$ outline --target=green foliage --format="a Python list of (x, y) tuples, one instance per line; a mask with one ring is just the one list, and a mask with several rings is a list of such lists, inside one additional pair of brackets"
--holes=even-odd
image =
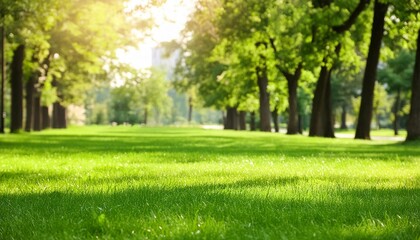
[[(351, 106), (353, 98), (358, 96), (361, 92), (361, 82), (363, 75), (363, 69), (359, 70), (358, 67), (353, 65), (348, 68), (340, 68), (333, 72), (331, 80), (332, 88), (332, 99), (333, 107), (337, 109), (343, 106)], [(358, 72), (355, 71), (360, 70)]]
[(172, 99), (168, 95), (169, 87), (169, 83), (166, 79), (165, 73), (156, 69), (151, 69), (146, 78), (141, 79), (140, 83), (132, 86), (135, 90), (134, 97), (135, 100), (134, 105), (146, 109), (151, 112), (154, 118), (154, 122), (157, 124), (161, 123), (161, 118), (168, 118), (170, 114), (172, 106)]
[[(286, 83), (284, 74), (293, 74), (302, 64), (304, 73), (299, 81), (299, 85), (306, 94), (301, 99), (307, 99), (314, 87), (321, 63), (326, 59), (326, 64), (331, 65), (337, 62), (340, 68), (351, 70), (350, 75), (358, 74), (363, 65), (364, 58), (367, 54), (371, 14), (371, 9), (364, 11), (355, 22), (353, 27), (343, 34), (337, 33), (332, 28), (343, 24), (360, 1), (335, 1), (320, 7), (315, 0), (312, 4), (305, 1), (238, 1), (234, 0), (226, 1), (203, 1), (198, 2), (197, 8), (185, 30), (187, 41), (184, 45), (186, 54), (181, 62), (184, 71), (178, 72), (183, 76), (182, 81), (187, 88), (193, 85), (197, 86), (198, 92), (205, 100), (206, 105), (225, 106), (233, 106), (245, 110), (254, 108), (244, 98), (257, 98), (258, 93), (255, 68), (264, 60), (268, 67), (269, 83), (268, 89), (270, 93), (272, 110), (276, 108), (283, 110), (287, 108), (287, 100)], [(341, 52), (338, 59), (336, 55), (336, 47), (340, 43)], [(305, 101), (298, 105), (306, 106), (311, 103)]]
[[(375, 86), (374, 92), (373, 109), (373, 120), (375, 124), (378, 129), (383, 127), (389, 125), (389, 121), (391, 120), (390, 114), (392, 105), (392, 102), (389, 95), (388, 95), (384, 85), (377, 83)], [(356, 97), (352, 98), (353, 111), (357, 117), (358, 113), (359, 115), (359, 111), (361, 99), (359, 95)]]
[(104, 75), (105, 66), (116, 60), (116, 50), (138, 43), (142, 39), (133, 33), (134, 29), (141, 31), (151, 27), (153, 22), (147, 14), (141, 15), (138, 11), (146, 11), (152, 7), (161, 4), (165, 1), (150, 1), (146, 4), (134, 4), (131, 9), (127, 1), (107, 0), (73, 0), (69, 1), (47, 0), (15, 1), (2, 0), (0, 4), (0, 24), (5, 27), (8, 38), (8, 52), (18, 44), (25, 44), (27, 50), (25, 62), (25, 79), (29, 78), (33, 73), (38, 71), (42, 73), (36, 86), (40, 90), (44, 90), (42, 96), (46, 97), (42, 104), (50, 105), (54, 101), (58, 101), (65, 106), (72, 104), (84, 104), (86, 93), (92, 86), (94, 82), (98, 80), (97, 75)]
[(391, 107), (391, 101), (389, 101), (389, 98), (384, 86), (380, 84), (376, 84), (375, 87), (374, 97), (373, 106), (373, 115), (376, 116), (378, 122), (377, 123), (377, 127), (379, 128), (381, 127), (381, 123), (379, 122), (381, 118), (390, 119), (385, 116), (385, 115), (390, 113)]
[(131, 104), (133, 100), (134, 91), (130, 87), (123, 86), (117, 87), (112, 89), (111, 94), (111, 114), (110, 118), (111, 122), (115, 122), (118, 124), (130, 123), (131, 124), (139, 123), (140, 122), (137, 112), (132, 111)]
[(2, 183), (0, 187), (0, 239), (31, 239), (158, 239), (162, 238), (179, 239), (226, 239), (262, 238), (275, 239), (281, 236), (288, 239), (415, 239), (420, 235), (419, 204), (420, 150), (418, 143), (403, 144), (392, 141), (356, 141), (349, 139), (327, 139), (243, 132), (180, 128), (86, 127), (67, 130), (50, 130), (40, 133), (0, 136), (0, 178)]
[(378, 79), (381, 83), (386, 84), (388, 92), (394, 92), (398, 89), (405, 91), (409, 90), (411, 86), (411, 82), (413, 74), (414, 62), (415, 53), (407, 50), (403, 50), (398, 53), (396, 57), (392, 59), (389, 59), (383, 67), (379, 69), (378, 74)]
[(126, 66), (126, 72), (120, 72), (123, 82), (122, 86), (116, 87), (111, 90), (111, 113), (112, 111), (111, 121), (115, 122), (119, 124), (126, 123), (134, 124), (146, 121), (146, 117), (145, 114), (152, 116), (153, 123), (160, 124), (163, 118), (169, 118), (170, 116), (172, 105), (172, 101), (168, 94), (169, 88), (169, 83), (166, 79), (165, 74), (157, 69), (143, 70), (134, 69)]

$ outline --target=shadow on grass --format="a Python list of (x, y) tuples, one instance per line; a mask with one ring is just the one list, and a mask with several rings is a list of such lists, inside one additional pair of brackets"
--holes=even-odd
[[(36, 193), (18, 195), (12, 194), (0, 194), (0, 239), (40, 239), (48, 237), (52, 239), (105, 238), (165, 238), (176, 239), (202, 238), (213, 239), (279, 239), (283, 238), (294, 239), (341, 239), (345, 238), (360, 239), (378, 238), (383, 239), (417, 239), (420, 235), (420, 188), (408, 189), (403, 188), (389, 189), (350, 189), (330, 188), (324, 198), (312, 199), (306, 195), (295, 195), (281, 194), (285, 187), (296, 187), (298, 183), (304, 179), (294, 177), (290, 178), (263, 179), (247, 180), (226, 184), (202, 184), (193, 186), (173, 187), (144, 187), (98, 193), (85, 193), (79, 194), (68, 192)], [(254, 188), (267, 189), (267, 194), (245, 191)], [(269, 195), (268, 186), (277, 191), (276, 195)]]
[(72, 134), (59, 135), (46, 133), (39, 135), (28, 135), (18, 136), (15, 141), (8, 141), (5, 137), (0, 143), (1, 148), (13, 151), (14, 154), (28, 155), (35, 154), (51, 154), (68, 155), (84, 153), (99, 154), (124, 154), (128, 153), (153, 154), (158, 157), (169, 154), (172, 158), (161, 159), (165, 161), (190, 162), (220, 160), (213, 156), (231, 156), (242, 157), (265, 156), (310, 157), (343, 158), (378, 159), (385, 160), (400, 158), (406, 160), (420, 156), (420, 149), (416, 143), (409, 144), (397, 143), (385, 143), (381, 144), (364, 141), (337, 139), (310, 138), (299, 136), (288, 137), (283, 135), (265, 134), (241, 135), (236, 132), (228, 134), (216, 131), (211, 133), (204, 131), (198, 133), (191, 130), (174, 129), (156, 130), (148, 129), (147, 132), (139, 132), (129, 133), (122, 131), (118, 131), (95, 135), (91, 134), (80, 135)]
[[(312, 189), (310, 184), (302, 184), (309, 178), (301, 177), (267, 177), (212, 184), (198, 181), (196, 186), (170, 186), (162, 187), (149, 185), (159, 183), (159, 174), (128, 175), (109, 177), (99, 174), (97, 178), (89, 179), (87, 175), (75, 180), (74, 173), (55, 173), (50, 168), (43, 171), (30, 171), (0, 172), (0, 182), (25, 184), (29, 190), (24, 194), (10, 193), (0, 194), (0, 239), (81, 239), (85, 238), (126, 239), (166, 238), (175, 239), (203, 238), (212, 239), (285, 239), (341, 239), (345, 238), (362, 239), (417, 239), (420, 235), (420, 188), (368, 189), (348, 189), (332, 184), (326, 188)], [(108, 155), (132, 154), (141, 162), (144, 155), (153, 156), (152, 162), (183, 162), (216, 161), (225, 156), (228, 161), (237, 161), (246, 158), (270, 156), (270, 161), (284, 157), (302, 161), (309, 158), (336, 159), (358, 158), (388, 161), (418, 159), (420, 155), (419, 143), (402, 144), (370, 142), (338, 139), (334, 140), (269, 134), (240, 134), (236, 132), (215, 132), (179, 129), (144, 129), (133, 132), (114, 130), (101, 134), (75, 134), (70, 132), (60, 135), (56, 132), (2, 137), (0, 141), (0, 155), (5, 160), (11, 156), (43, 157), (50, 158), (60, 157), (68, 161), (72, 159), (86, 160), (79, 154)], [(81, 188), (45, 193), (37, 184), (79, 181)], [(319, 178), (315, 179), (332, 183), (354, 180), (331, 176), (325, 179)], [(144, 181), (147, 187), (134, 187), (131, 182), (140, 183)], [(210, 178), (217, 178), (218, 171), (205, 174)], [(110, 189), (99, 193), (91, 193), (92, 189), (105, 189)], [(376, 178), (364, 178), (363, 181), (376, 181)], [(129, 189), (120, 190), (114, 186), (122, 186)], [(106, 166), (108, 171), (115, 171), (112, 167)]]

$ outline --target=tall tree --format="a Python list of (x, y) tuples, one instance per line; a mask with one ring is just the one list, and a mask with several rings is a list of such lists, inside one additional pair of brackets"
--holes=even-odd
[(288, 117), (287, 128), (287, 134), (299, 134), (299, 127), (298, 88), (304, 65), (305, 58), (308, 54), (307, 50), (310, 44), (306, 39), (310, 38), (311, 32), (308, 26), (311, 21), (309, 12), (310, 8), (305, 1), (289, 1), (285, 2), (281, 1), (276, 4), (271, 10), (270, 14), (271, 16), (269, 24), (270, 31), (269, 39), (270, 45), (273, 50), (275, 61), (275, 65), (277, 69), (283, 76), (286, 80), (287, 84)]
[[(229, 48), (238, 42), (242, 42), (245, 48), (250, 48), (252, 43), (255, 47), (254, 56), (245, 56), (239, 60), (243, 62), (245, 67), (249, 67), (255, 69), (255, 73), (257, 81), (259, 101), (260, 130), (271, 132), (271, 126), (270, 96), (268, 90), (270, 74), (270, 64), (269, 39), (266, 37), (268, 33), (268, 24), (270, 17), (270, 9), (273, 5), (273, 1), (259, 1), (253, 0), (244, 2), (244, 1), (233, 0), (224, 2), (222, 14), (218, 19), (218, 25), (221, 37), (227, 40)], [(254, 61), (250, 61), (256, 66), (249, 66), (248, 58), (254, 58)]]
[[(260, 62), (256, 68), (257, 80), (259, 90), (260, 112), (260, 130), (262, 131), (271, 132), (271, 120), (270, 103), (270, 99), (268, 91), (268, 78), (267, 57), (260, 53)], [(267, 43), (257, 43), (257, 49), (259, 44), (261, 44), (265, 50), (267, 47)]]
[(419, 28), (417, 39), (417, 47), (415, 60), (411, 91), (412, 91), (410, 112), (407, 127), (407, 141), (416, 140), (420, 139), (420, 30)]
[(16, 133), (22, 130), (23, 124), (23, 68), (23, 64), (25, 56), (25, 45), (21, 44), (14, 50), (13, 54), (13, 58), (11, 66), (11, 95), (12, 93), (11, 100), (11, 124), (10, 129), (11, 133)]
[(5, 36), (5, 28), (3, 22), (0, 28), (0, 133), (5, 133), (5, 122), (4, 101), (5, 88), (6, 74), (6, 66), (5, 61), (6, 63), (5, 56), (5, 45), (6, 41)]
[[(313, 136), (334, 137), (334, 132), (331, 97), (331, 76), (333, 69), (336, 65), (336, 62), (339, 57), (342, 48), (342, 44), (340, 42), (336, 43), (329, 38), (334, 35), (336, 38), (345, 37), (344, 35), (355, 23), (358, 17), (368, 5), (371, 2), (368, 0), (360, 0), (346, 20), (340, 24), (329, 27), (326, 33), (326, 37), (319, 37), (318, 35), (323, 34), (316, 28), (313, 30), (313, 42), (320, 42), (325, 44), (324, 48), (329, 46), (330, 51), (327, 50), (323, 58), (318, 80), (314, 94), (312, 112), (309, 136)], [(332, 3), (332, 1), (313, 1), (314, 7), (323, 9), (329, 7)]]
[(34, 112), (34, 105), (35, 83), (37, 82), (38, 76), (36, 73), (35, 74), (31, 74), (25, 85), (25, 90), (26, 94), (25, 97), (26, 101), (25, 103), (26, 107), (25, 126), (25, 130), (26, 132), (30, 132), (33, 128)]
[(382, 40), (384, 32), (385, 17), (388, 9), (389, 4), (380, 2), (379, 0), (375, 0), (374, 7), (374, 12), (371, 35), (371, 39), (369, 47), (369, 51), (366, 63), (366, 66), (364, 75), (363, 80), (360, 109), (358, 119), (355, 137), (357, 139), (370, 139), (370, 133), (372, 116), (374, 89), (376, 78)]

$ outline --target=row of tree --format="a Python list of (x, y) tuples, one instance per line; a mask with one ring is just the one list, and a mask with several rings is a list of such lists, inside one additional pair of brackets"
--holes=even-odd
[[(357, 123), (356, 138), (369, 139), (371, 122), (374, 114), (379, 115), (384, 89), (396, 97), (392, 107), (395, 133), (400, 122), (406, 122), (408, 133), (407, 139), (418, 139), (420, 130), (419, 105), (419, 4), (417, 0), (400, 1), (338, 0), (287, 1), (259, 0), (242, 1), (236, 0), (199, 0), (193, 14), (184, 31), (184, 39), (171, 47), (181, 48), (183, 52), (177, 70), (178, 77), (176, 84), (177, 89), (188, 93), (190, 113), (197, 97), (208, 106), (226, 110), (225, 127), (229, 129), (245, 129), (246, 112), (250, 112), (251, 129), (259, 128), (263, 131), (271, 131), (271, 117), (278, 132), (278, 113), (286, 112), (288, 134), (301, 133), (306, 121), (309, 126), (309, 136), (334, 137), (334, 110), (341, 107), (342, 116), (341, 127), (346, 127), (345, 117), (351, 106), (356, 104)], [(171, 107), (167, 102), (167, 84), (157, 80), (149, 80), (116, 62), (115, 50), (135, 44), (140, 38), (133, 38), (133, 29), (146, 29), (153, 23), (147, 14), (139, 15), (134, 13), (164, 1), (151, 1), (145, 5), (131, 5), (126, 2), (113, 0), (75, 0), (64, 2), (53, 0), (12, 1), (3, 0), (0, 7), (1, 73), (0, 112), (5, 112), (5, 97), (10, 97), (11, 112), (10, 125), (11, 132), (19, 132), (24, 126), (26, 131), (37, 130), (52, 126), (58, 128), (66, 127), (66, 106), (72, 103), (84, 103), (87, 89), (99, 85), (103, 80), (128, 75), (123, 86), (114, 88), (111, 93), (115, 95), (113, 120), (118, 121), (130, 118), (131, 113), (123, 112), (124, 106), (120, 106), (125, 95), (138, 100), (131, 103), (131, 109), (142, 109), (142, 114), (138, 111), (133, 115), (142, 115), (145, 122), (151, 108), (161, 109)], [(4, 133), (5, 115), (0, 116), (0, 131)], [(407, 119), (399, 117), (403, 111), (409, 112)], [(6, 77), (10, 77), (10, 88), (6, 88)], [(349, 100), (360, 95), (357, 101)], [(380, 81), (381, 85), (375, 84), (376, 79)]]
[[(10, 131), (14, 133), (23, 130), (29, 131), (33, 130), (38, 131), (47, 127), (60, 128), (66, 128), (66, 107), (70, 104), (84, 104), (87, 90), (100, 81), (111, 80), (108, 73), (119, 66), (115, 50), (136, 46), (141, 39), (140, 31), (145, 31), (153, 25), (152, 16), (144, 14), (146, 9), (159, 5), (163, 1), (151, 1), (135, 4), (129, 1), (109, 0), (73, 0), (69, 1), (51, 0), (0, 0), (0, 50), (1, 80), (0, 103), (0, 132), (5, 133), (5, 124), (6, 100), (10, 100)], [(10, 84), (5, 80), (10, 77)]]
[[(177, 87), (185, 91), (195, 90), (207, 105), (227, 109), (225, 127), (229, 129), (242, 129), (246, 111), (251, 113), (251, 123), (254, 115), (258, 111), (261, 131), (271, 131), (271, 118), (278, 119), (278, 112), (287, 111), (287, 134), (296, 134), (302, 131), (302, 121), (306, 113), (310, 113), (309, 136), (334, 137), (333, 99), (340, 103), (344, 117), (348, 106), (349, 95), (360, 95), (355, 139), (370, 139), (371, 122), (374, 109), (375, 82), (379, 79), (387, 91), (396, 93), (394, 123), (398, 123), (398, 113), (401, 109), (401, 93), (411, 91), (410, 110), (407, 125), (407, 140), (420, 139), (420, 3), (416, 0), (399, 1), (395, 0), (315, 0), (309, 1), (263, 0), (198, 0), (195, 10), (184, 31), (184, 38), (174, 45), (184, 50), (177, 68)], [(308, 102), (312, 97), (312, 105), (308, 108)], [(418, 53), (412, 54), (416, 48)]]

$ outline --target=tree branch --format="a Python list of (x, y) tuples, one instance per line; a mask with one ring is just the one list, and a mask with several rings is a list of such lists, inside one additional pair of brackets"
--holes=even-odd
[(350, 27), (354, 24), (357, 19), (357, 18), (363, 11), (370, 2), (370, 0), (360, 0), (357, 6), (346, 21), (343, 24), (335, 26), (332, 27), (333, 31), (340, 34), (350, 29)]
[(277, 55), (278, 52), (276, 47), (275, 44), (274, 40), (275, 42), (274, 38), (270, 37), (269, 40), (271, 46), (276, 56), (277, 56)]

